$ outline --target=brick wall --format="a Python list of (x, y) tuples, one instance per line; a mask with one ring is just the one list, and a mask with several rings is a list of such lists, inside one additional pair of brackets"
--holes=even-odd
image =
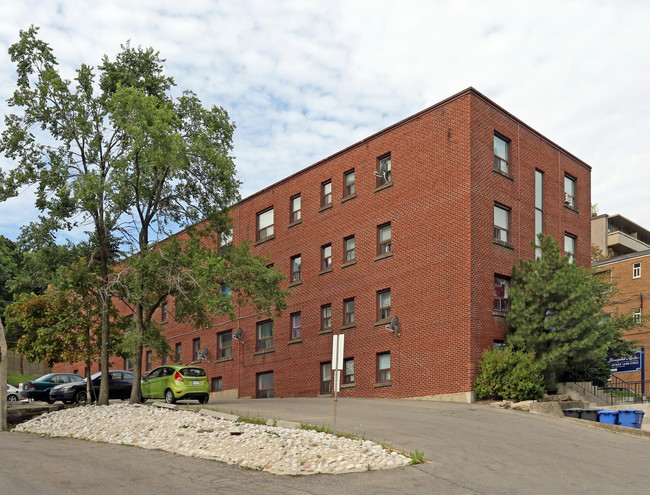
[[(331, 360), (332, 334), (345, 333), (345, 357), (355, 360), (355, 384), (342, 389), (341, 396), (382, 397), (405, 397), (470, 392), (481, 352), (506, 335), (505, 318), (493, 315), (494, 274), (509, 275), (518, 258), (533, 256), (534, 168), (545, 170), (545, 231), (562, 241), (565, 230), (578, 237), (578, 262), (589, 263), (590, 168), (561, 149), (476, 92), (469, 89), (364, 140), (242, 201), (233, 212), (235, 243), (245, 239), (255, 242), (257, 213), (274, 207), (274, 237), (253, 245), (253, 252), (269, 257), (274, 266), (289, 275), (291, 256), (302, 255), (302, 283), (291, 288), (288, 311), (274, 322), (273, 352), (255, 352), (256, 323), (265, 317), (240, 307), (236, 323), (217, 318), (213, 327), (199, 330), (169, 320), (166, 333), (171, 345), (182, 342), (185, 363), (191, 359), (192, 340), (200, 335), (202, 348), (209, 348), (211, 364), (202, 363), (210, 377), (222, 377), (223, 389), (239, 389), (240, 397), (256, 396), (256, 374), (273, 370), (275, 397), (315, 396), (320, 394), (320, 364)], [(493, 244), (493, 207), (495, 200), (511, 208), (512, 248)], [(493, 172), (493, 137), (495, 130), (511, 140), (511, 178)], [(400, 339), (377, 321), (377, 291), (391, 289), (391, 313), (400, 317)], [(233, 359), (215, 363), (217, 332), (242, 327), (244, 344), (233, 340)], [(379, 156), (391, 153), (392, 186), (378, 188), (374, 174)], [(566, 209), (563, 204), (563, 179), (565, 171), (578, 179), (577, 209)], [(392, 242), (390, 255), (377, 256), (377, 226), (391, 222)], [(391, 382), (377, 383), (377, 353), (391, 353)], [(355, 298), (355, 327), (343, 329), (343, 300)], [(355, 235), (356, 263), (343, 263), (343, 238)], [(301, 311), (302, 339), (290, 342), (290, 313)], [(332, 333), (320, 333), (321, 305), (332, 304)], [(343, 186), (344, 173), (354, 168), (356, 196), (344, 199)], [(301, 223), (290, 225), (290, 197), (301, 194)], [(321, 245), (332, 243), (332, 269), (321, 274)], [(332, 207), (321, 209), (321, 183), (332, 180)]]
[[(641, 314), (644, 318), (644, 325), (640, 328), (625, 335), (626, 339), (638, 342), (638, 348), (644, 345), (646, 349), (645, 368), (649, 371), (650, 359), (648, 355), (650, 351), (650, 321), (648, 317), (650, 312), (650, 266), (650, 252), (646, 251), (638, 254), (626, 255), (597, 264), (596, 269), (611, 277), (612, 281), (616, 283), (616, 292), (610, 303), (604, 310), (611, 313), (631, 315), (635, 309), (641, 309)], [(641, 380), (641, 372), (626, 372), (617, 374), (620, 379), (627, 381)], [(633, 275), (633, 268), (636, 263), (640, 263), (640, 276), (635, 279)], [(646, 372), (646, 379), (650, 379), (650, 372)]]

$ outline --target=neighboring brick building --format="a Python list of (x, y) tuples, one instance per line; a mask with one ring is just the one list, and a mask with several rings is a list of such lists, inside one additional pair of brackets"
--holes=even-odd
[[(471, 87), (349, 147), (241, 201), (233, 211), (235, 243), (249, 238), (256, 253), (266, 256), (288, 275), (291, 292), (287, 313), (271, 322), (241, 309), (237, 323), (218, 318), (212, 327), (199, 330), (173, 322), (173, 307), (170, 302), (166, 335), (173, 350), (180, 346), (183, 363), (193, 360), (193, 350), (208, 348), (210, 364), (202, 362), (216, 389), (229, 390), (232, 396), (314, 396), (330, 392), (329, 369), (333, 334), (345, 333), (345, 367), (341, 396), (390, 397), (440, 396), (447, 399), (469, 400), (481, 353), (506, 337), (507, 287), (512, 266), (535, 253), (531, 244), (540, 230), (553, 236), (574, 253), (580, 265), (590, 265), (590, 167), (523, 123)], [(398, 315), (400, 336), (385, 329), (392, 316)], [(241, 327), (243, 344), (231, 337)]]
[[(591, 264), (600, 273), (607, 273), (616, 284), (617, 290), (610, 304), (604, 310), (610, 313), (629, 314), (636, 318), (642, 319), (643, 315), (650, 313), (650, 250), (644, 250), (607, 259)], [(650, 351), (650, 323), (645, 323), (641, 328), (624, 336), (626, 339), (637, 341), (639, 347), (644, 345), (646, 350), (645, 361), (646, 370), (650, 370), (648, 366), (650, 362), (648, 355)], [(621, 379), (627, 381), (637, 381), (641, 379), (641, 372), (627, 372), (616, 374)], [(650, 379), (650, 373), (646, 372), (646, 379)]]

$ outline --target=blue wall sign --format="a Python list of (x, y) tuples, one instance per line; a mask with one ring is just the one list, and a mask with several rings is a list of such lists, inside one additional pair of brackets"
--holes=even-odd
[(607, 360), (610, 365), (611, 371), (613, 373), (632, 372), (641, 370), (642, 355), (642, 351), (636, 351), (632, 356), (624, 358), (608, 358)]

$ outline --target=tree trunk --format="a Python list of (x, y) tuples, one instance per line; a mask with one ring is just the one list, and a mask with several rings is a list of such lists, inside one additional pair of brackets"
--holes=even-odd
[(143, 307), (139, 303), (136, 307), (136, 333), (137, 337), (136, 346), (134, 350), (133, 359), (134, 364), (133, 373), (133, 384), (129, 402), (133, 404), (141, 402), (141, 391), (140, 382), (142, 374), (143, 336), (144, 338)]
[(0, 318), (0, 431), (7, 431), (7, 395), (6, 391), (7, 385), (8, 361), (7, 343), (6, 340), (4, 327)]
[[(102, 332), (101, 345), (101, 353), (100, 366), (102, 374), (102, 378), (108, 376), (109, 370), (109, 361), (108, 348), (110, 328), (109, 301), (105, 298), (108, 296), (104, 296), (102, 303), (101, 318), (101, 328)], [(100, 383), (100, 389), (98, 401), (98, 405), (108, 405), (109, 395), (109, 380), (103, 378)]]

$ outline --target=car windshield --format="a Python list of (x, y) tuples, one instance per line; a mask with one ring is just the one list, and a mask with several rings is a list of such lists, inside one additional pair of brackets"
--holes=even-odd
[(201, 368), (184, 368), (180, 370), (181, 375), (188, 377), (201, 377), (206, 376), (206, 372)]
[(46, 374), (32, 381), (35, 382), (47, 382), (51, 381), (51, 378), (56, 375), (54, 374)]

